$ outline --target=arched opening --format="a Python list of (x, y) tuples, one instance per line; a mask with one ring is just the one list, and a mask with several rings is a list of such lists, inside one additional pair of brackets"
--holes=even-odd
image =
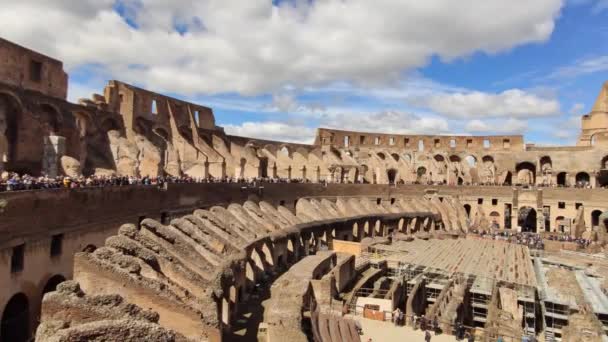
[(461, 177), (458, 177), (457, 183), (459, 184), (457, 185), (463, 185), (464, 181), (465, 180)]
[(381, 160), (385, 160), (386, 158), (385, 154), (381, 152), (378, 152), (377, 155)]
[(517, 180), (516, 185), (533, 185), (535, 181), (536, 177), (536, 168), (534, 164), (530, 162), (524, 162), (517, 164), (516, 168), (517, 176)]
[(239, 163), (240, 168), (239, 173), (239, 178), (243, 179), (244, 177), (245, 179), (245, 170), (247, 162), (248, 161), (244, 158), (241, 158), (240, 161), (240, 165)]
[(411, 155), (407, 154), (404, 154), (403, 159), (406, 163), (410, 164), (412, 159)]
[(592, 223), (592, 227), (596, 227), (600, 225), (600, 216), (602, 213), (602, 211), (600, 210), (595, 210), (591, 212)]
[(48, 104), (42, 104), (40, 107), (42, 116), (41, 121), (43, 128), (43, 134), (48, 135), (59, 135), (59, 130), (60, 114), (55, 107)]
[(400, 158), (398, 154), (394, 153), (390, 155), (392, 156), (392, 158), (397, 162), (399, 162)]
[(29, 302), (27, 296), (22, 293), (18, 293), (11, 298), (7, 304), (3, 312), (1, 326), (0, 330), (1, 342), (24, 342), (30, 340), (29, 327)]
[(417, 182), (422, 183), (426, 181), (426, 175), (427, 171), (425, 167), (421, 166), (422, 167), (418, 167), (417, 172)]
[(263, 157), (259, 158), (259, 176), (263, 178), (267, 178), (268, 176), (268, 158), (266, 157)]
[(396, 183), (397, 171), (396, 169), (390, 169), (386, 171), (388, 172), (387, 173), (388, 179), (389, 184), (394, 184)]
[(548, 185), (552, 184), (552, 172), (553, 174), (552, 165), (552, 161), (550, 157), (548, 156), (544, 156), (540, 159), (540, 163), (542, 179), (541, 180), (543, 185)]
[(512, 185), (512, 173), (509, 171), (506, 172), (505, 178), (503, 182), (503, 185)]
[(588, 173), (586, 172), (580, 172), (576, 174), (575, 178), (577, 187), (588, 187), (590, 184), (590, 177)]
[(600, 169), (607, 170), (608, 170), (608, 155), (607, 155), (601, 159)]
[(441, 155), (435, 155), (434, 157), (435, 161), (440, 162), (444, 162), (445, 160), (445, 158)]
[(465, 157), (465, 160), (470, 169), (476, 167), (477, 163), (477, 159), (473, 156), (471, 155), (469, 155)]
[(470, 218), (471, 210), (471, 205), (467, 204), (466, 205), (465, 203), (464, 208), (468, 217)]
[(263, 245), (262, 252), (264, 255), (264, 256), (266, 263), (272, 266), (274, 266), (274, 261), (272, 252), (268, 245), (265, 242)]
[(461, 158), (459, 156), (455, 155), (451, 155), (449, 158), (450, 162), (455, 163), (459, 163), (461, 162)]
[(557, 185), (560, 186), (567, 186), (567, 173), (565, 172), (561, 172), (557, 174)]
[(500, 219), (500, 215), (498, 212), (494, 211), (492, 212), (491, 212), (489, 216), (490, 218), (490, 222), (492, 229), (498, 229), (500, 228), (499, 221), (500, 223), (499, 217)]
[(537, 233), (537, 213), (535, 209), (530, 207), (525, 206), (519, 209), (518, 224), (521, 228), (521, 232), (528, 232)]
[(115, 120), (111, 118), (107, 118), (102, 122), (101, 127), (102, 131), (107, 132), (115, 130), (116, 131), (120, 130), (120, 126)]
[(58, 284), (62, 283), (66, 280), (63, 276), (58, 274), (50, 278), (47, 282), (44, 288), (42, 293), (43, 295), (49, 292), (55, 291)]
[(282, 146), (279, 151), (280, 155), (282, 155), (286, 157), (288, 157), (290, 156), (290, 152), (287, 146)]
[(1, 169), (5, 158), (7, 162), (4, 166), (5, 170), (17, 171), (13, 169), (12, 165), (17, 159), (18, 123), (18, 117), (20, 110), (19, 104), (15, 100), (8, 96), (0, 93), (0, 169)]
[(555, 222), (555, 226), (557, 230), (557, 231), (562, 233), (565, 231), (565, 227), (564, 216), (557, 216)]

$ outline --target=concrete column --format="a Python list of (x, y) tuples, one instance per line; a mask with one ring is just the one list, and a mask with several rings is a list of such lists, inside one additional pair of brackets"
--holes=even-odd
[(519, 211), (517, 207), (513, 207), (512, 210), (511, 220), (511, 224), (512, 230), (519, 232), (521, 231), (521, 227), (518, 226), (518, 221)]
[(42, 166), (42, 171), (50, 177), (54, 177), (58, 176), (59, 170), (59, 161), (62, 156), (65, 155), (65, 138), (61, 136), (50, 135), (52, 136), (45, 136), (43, 141), (44, 141), (43, 153)]

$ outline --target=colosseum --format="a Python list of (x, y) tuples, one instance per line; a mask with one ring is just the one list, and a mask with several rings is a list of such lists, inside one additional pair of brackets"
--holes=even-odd
[(67, 101), (68, 77), (61, 62), (0, 38), (0, 186), (10, 188), (13, 173), (74, 180), (84, 177), (156, 180), (152, 183), (72, 187), (0, 192), (0, 342), (43, 341), (393, 341), (408, 336), (422, 340), (421, 329), (433, 329), (441, 342), (466, 336), (481, 341), (604, 341), (608, 339), (608, 235), (608, 82), (602, 86), (590, 113), (581, 116), (582, 129), (576, 146), (543, 147), (524, 142), (523, 136), (392, 135), (319, 128), (313, 145), (306, 145), (229, 135), (216, 123), (212, 108), (180, 100), (114, 80), (100, 93), (74, 103)]

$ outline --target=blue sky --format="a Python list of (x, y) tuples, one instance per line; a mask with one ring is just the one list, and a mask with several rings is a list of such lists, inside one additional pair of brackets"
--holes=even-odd
[(63, 60), (70, 75), (70, 100), (101, 92), (108, 79), (118, 79), (156, 91), (212, 107), (218, 124), (233, 134), (310, 143), (317, 127), (400, 133), (451, 134), (524, 134), (527, 141), (542, 144), (572, 144), (576, 140), (580, 115), (589, 112), (603, 82), (608, 80), (608, 0), (470, 0), (459, 2), (447, 0), (410, 1), (406, 0), (328, 0), (252, 1), (220, 0), (108, 0), (56, 1), (31, 0), (4, 6), (0, 12), (0, 31), (3, 37)]

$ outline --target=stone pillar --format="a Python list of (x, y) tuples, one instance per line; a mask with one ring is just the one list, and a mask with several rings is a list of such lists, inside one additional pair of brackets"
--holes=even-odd
[(60, 158), (65, 154), (65, 137), (52, 135), (50, 136), (44, 136), (44, 143), (42, 165), (42, 172), (50, 177), (54, 177), (58, 176), (59, 169), (58, 167)]

